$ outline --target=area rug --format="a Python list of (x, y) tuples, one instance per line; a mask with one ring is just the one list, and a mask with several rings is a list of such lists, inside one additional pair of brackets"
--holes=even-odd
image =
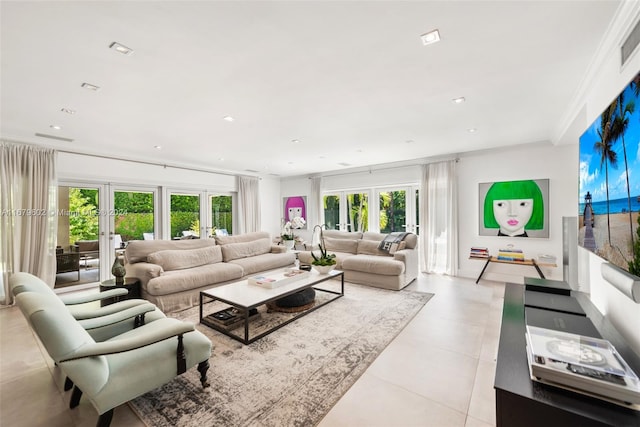
[[(244, 345), (198, 323), (198, 307), (170, 315), (177, 318), (195, 323), (197, 328), (211, 339), (214, 347), (208, 375), (211, 387), (202, 389), (197, 369), (192, 369), (163, 386), (132, 401), (130, 405), (146, 425), (155, 427), (174, 426), (312, 426), (318, 423), (383, 350), (429, 300), (433, 294), (410, 291), (391, 291), (346, 283), (344, 296), (295, 321), (249, 345)], [(263, 321), (274, 314), (265, 311), (260, 315)], [(214, 306), (206, 308), (205, 313), (218, 308)], [(326, 293), (318, 292), (318, 298), (325, 298)]]

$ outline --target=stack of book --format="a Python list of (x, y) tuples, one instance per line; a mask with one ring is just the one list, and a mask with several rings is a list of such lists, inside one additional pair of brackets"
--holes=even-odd
[(489, 253), (488, 248), (484, 247), (471, 247), (470, 256), (470, 258), (475, 258), (486, 259), (490, 257)]
[(525, 262), (525, 258), (522, 250), (513, 248), (508, 248), (504, 249), (499, 249), (498, 255), (497, 259), (504, 261)]
[(275, 273), (268, 275), (262, 275), (250, 277), (247, 280), (248, 284), (271, 289), (305, 278), (311, 276), (310, 272), (301, 270), (299, 269), (291, 268), (279, 273)]

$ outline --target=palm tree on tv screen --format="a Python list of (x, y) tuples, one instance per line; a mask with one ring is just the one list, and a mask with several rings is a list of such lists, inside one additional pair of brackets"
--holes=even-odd
[(616, 108), (617, 99), (601, 114), (601, 120), (600, 129), (596, 130), (601, 140), (594, 143), (594, 149), (601, 157), (600, 167), (605, 166), (606, 197), (607, 201), (607, 227), (609, 244), (611, 245), (609, 196), (608, 173), (608, 165), (610, 164), (613, 168), (617, 168), (617, 154), (613, 149), (613, 141), (611, 137), (613, 124), (613, 118)]
[(622, 143), (625, 166), (625, 172), (627, 191), (629, 221), (631, 241), (632, 248), (634, 239), (633, 234), (633, 224), (631, 208), (631, 203), (629, 179), (629, 172), (627, 158), (626, 147), (624, 135), (626, 133), (629, 123), (629, 119), (626, 114), (632, 115), (635, 108), (635, 103), (633, 99), (625, 103), (624, 96), (624, 90), (619, 95), (617, 99), (613, 104), (617, 104), (617, 108), (616, 115), (613, 121), (611, 136), (611, 140), (614, 142), (620, 139)]

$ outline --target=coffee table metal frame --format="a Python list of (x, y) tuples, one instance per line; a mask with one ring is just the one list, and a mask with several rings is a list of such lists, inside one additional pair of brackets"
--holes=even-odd
[[(217, 287), (200, 292), (199, 311), (199, 317), (200, 323), (209, 327), (247, 345), (277, 330), (299, 318), (339, 298), (344, 296), (344, 271), (334, 270), (328, 274), (319, 274), (314, 271), (311, 277), (301, 279), (293, 283), (284, 285), (280, 288), (269, 289), (257, 287), (262, 295), (256, 297), (249, 303), (241, 303), (225, 296), (225, 290), (231, 289), (226, 287), (237, 287), (241, 286), (254, 288), (255, 284), (250, 286), (246, 280)], [(314, 290), (333, 294), (337, 296), (303, 311), (289, 319), (249, 339), (249, 327), (250, 323), (249, 314), (250, 310), (308, 288), (314, 288)], [(204, 316), (203, 309), (205, 298), (215, 301), (219, 301), (230, 305), (240, 311), (244, 318), (244, 338), (222, 327), (218, 327), (214, 324), (201, 322)], [(319, 284), (337, 277), (341, 278), (340, 292), (314, 287)]]

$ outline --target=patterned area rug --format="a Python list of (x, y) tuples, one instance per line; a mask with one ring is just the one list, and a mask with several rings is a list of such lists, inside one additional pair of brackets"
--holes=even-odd
[[(199, 323), (197, 306), (171, 316), (196, 323), (196, 327), (212, 340), (214, 347), (208, 375), (211, 387), (204, 389), (200, 385), (198, 371), (193, 368), (169, 383), (130, 402), (132, 408), (148, 426), (158, 427), (171, 426), (315, 426), (433, 295), (411, 291), (390, 291), (346, 283), (344, 296), (295, 321), (247, 346), (241, 344)], [(260, 321), (269, 321), (285, 314), (262, 311)], [(204, 313), (216, 312), (219, 303), (210, 303)], [(326, 298), (327, 293), (317, 292), (317, 298)]]

